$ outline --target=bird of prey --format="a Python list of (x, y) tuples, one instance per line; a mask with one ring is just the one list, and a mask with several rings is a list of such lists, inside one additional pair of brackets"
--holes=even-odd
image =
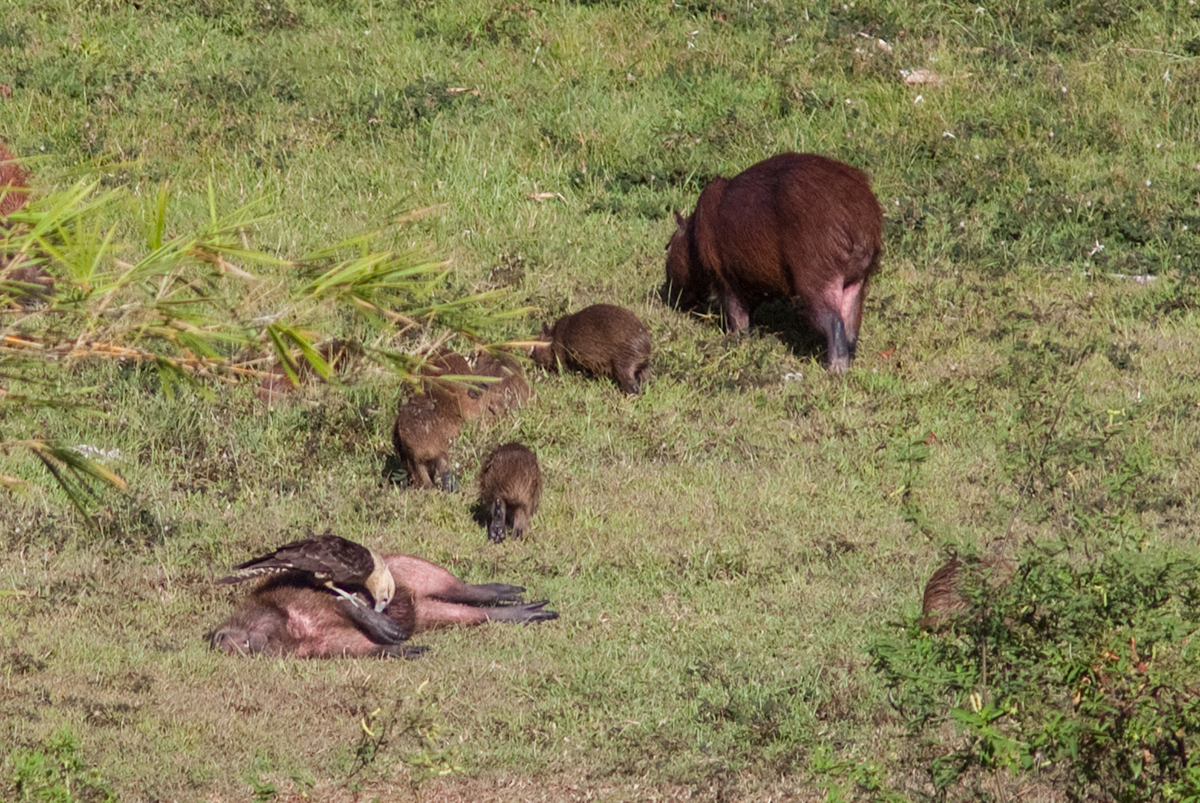
[(345, 590), (343, 586), (362, 586), (372, 595), (375, 611), (382, 612), (395, 595), (395, 580), (382, 556), (374, 550), (341, 537), (329, 533), (288, 543), (269, 554), (255, 558), (236, 567), (233, 574), (215, 581), (223, 584), (239, 582), (256, 577), (293, 571), (307, 573), (336, 593), (357, 604), (363, 605), (356, 595)]

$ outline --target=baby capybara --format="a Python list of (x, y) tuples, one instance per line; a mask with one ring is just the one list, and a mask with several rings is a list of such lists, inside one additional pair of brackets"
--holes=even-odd
[(606, 304), (596, 304), (561, 318), (551, 327), (543, 326), (542, 337), (545, 342), (532, 347), (530, 355), (539, 366), (549, 369), (563, 366), (614, 379), (625, 393), (638, 394), (650, 378), (651, 337), (649, 331), (636, 314), (622, 307)]
[(716, 178), (705, 187), (692, 214), (687, 219), (676, 213), (677, 228), (667, 246), (665, 297), (670, 303), (688, 310), (704, 305), (714, 293), (722, 309), (726, 328), (735, 332), (746, 329), (756, 308), (765, 301), (785, 297), (827, 340), (830, 371), (845, 372), (855, 354), (867, 282), (877, 268), (882, 248), (882, 211), (865, 173), (849, 165), (815, 154), (782, 153), (754, 165), (732, 179)]
[(488, 421), (498, 418), (508, 411), (522, 406), (529, 399), (531, 391), (520, 364), (512, 357), (504, 353), (482, 350), (476, 353), (473, 367), (475, 375), (487, 377), (499, 377), (499, 381), (487, 382), (484, 387), (482, 414)]
[(977, 560), (966, 562), (955, 556), (937, 569), (926, 584), (923, 595), (922, 616), (918, 621), (919, 626), (928, 629), (937, 629), (969, 606), (969, 600), (964, 590), (966, 584), (985, 584), (991, 589), (1007, 583), (1016, 571), (1016, 564), (1004, 557), (989, 555)]
[(555, 619), (559, 614), (544, 608), (547, 602), (520, 603), (523, 587), (504, 584), (468, 585), (437, 565), (413, 556), (389, 555), (385, 559), (396, 580), (397, 594), (382, 614), (335, 595), (308, 574), (296, 573), (277, 575), (262, 582), (241, 605), (210, 637), (211, 647), (233, 655), (263, 654), (302, 657), (412, 657), (421, 650), (400, 643), (416, 634), (441, 627), (480, 624), (488, 621), (528, 623)]
[(474, 375), (474, 371), (464, 356), (443, 350), (434, 354), (421, 369), (425, 390), (415, 396), (399, 409), (393, 427), (393, 444), (406, 469), (410, 484), (423, 489), (433, 488), (435, 481), (447, 491), (452, 483), (452, 476), (449, 470), (449, 447), (467, 421), (477, 418), (483, 408), (484, 387), (456, 378)]
[(542, 477), (535, 452), (522, 444), (513, 442), (497, 447), (483, 462), (479, 475), (480, 499), (485, 515), (489, 516), (488, 536), (495, 544), (505, 540), (507, 527), (511, 524), (514, 539), (521, 537), (528, 526), (530, 519), (538, 510), (542, 488)]

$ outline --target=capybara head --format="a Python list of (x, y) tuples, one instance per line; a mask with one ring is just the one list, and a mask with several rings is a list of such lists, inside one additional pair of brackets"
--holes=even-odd
[(711, 279), (700, 263), (696, 250), (694, 231), (694, 216), (685, 217), (677, 211), (675, 215), (677, 226), (666, 246), (666, 282), (660, 290), (660, 296), (666, 304), (680, 310), (692, 310), (707, 302), (711, 294)]

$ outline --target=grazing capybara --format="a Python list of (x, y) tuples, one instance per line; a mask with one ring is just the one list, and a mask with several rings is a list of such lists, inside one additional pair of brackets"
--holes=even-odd
[(676, 213), (677, 227), (667, 246), (665, 298), (676, 307), (689, 310), (705, 304), (714, 293), (722, 309), (726, 327), (734, 333), (746, 329), (756, 308), (765, 301), (789, 298), (803, 316), (827, 339), (830, 371), (845, 372), (855, 354), (867, 283), (877, 268), (882, 248), (882, 211), (865, 172), (843, 163), (815, 154), (782, 153), (755, 164), (732, 179), (716, 178), (706, 185), (692, 214), (686, 218)]
[(1006, 558), (990, 554), (977, 560), (965, 561), (955, 556), (937, 569), (926, 584), (923, 595), (922, 616), (918, 621), (920, 628), (937, 629), (968, 607), (969, 601), (964, 589), (969, 584), (985, 584), (989, 588), (996, 588), (1008, 582), (1016, 571), (1016, 563)]
[[(292, 397), (300, 382), (311, 380), (317, 373), (309, 360), (302, 356), (293, 360), (291, 376), (282, 363), (277, 362), (261, 380), (255, 393), (261, 402), (272, 404)], [(331, 371), (337, 374), (343, 374), (361, 353), (361, 349), (357, 344), (339, 339), (332, 339), (316, 346), (315, 350)]]
[(429, 358), (421, 370), (425, 390), (415, 396), (399, 409), (393, 427), (393, 444), (405, 467), (411, 485), (425, 489), (433, 487), (435, 482), (448, 491), (453, 481), (449, 468), (449, 447), (461, 431), (465, 422), (478, 418), (483, 409), (485, 388), (479, 384), (456, 378), (474, 376), (474, 370), (463, 355), (440, 350)]
[(510, 410), (519, 408), (529, 399), (531, 391), (520, 364), (512, 357), (504, 353), (481, 350), (475, 354), (473, 371), (477, 376), (488, 377), (499, 377), (498, 381), (487, 382), (484, 390), (482, 416), (488, 420), (495, 420)]
[(306, 573), (291, 573), (272, 576), (261, 583), (225, 622), (211, 634), (211, 647), (233, 655), (263, 654), (302, 657), (412, 657), (422, 649), (400, 644), (413, 635), (440, 627), (481, 624), (487, 621), (528, 623), (555, 619), (559, 614), (544, 608), (546, 601), (521, 603), (522, 587), (503, 584), (468, 585), (437, 565), (413, 556), (389, 555), (385, 559), (395, 579), (397, 594), (381, 614), (334, 594)]
[(479, 476), (480, 499), (485, 515), (489, 516), (488, 536), (495, 544), (505, 540), (507, 527), (511, 524), (514, 538), (521, 537), (538, 509), (542, 490), (542, 478), (536, 455), (532, 450), (520, 443), (510, 442), (498, 447), (483, 460)]
[(582, 370), (597, 376), (613, 378), (627, 394), (638, 394), (650, 378), (651, 336), (643, 322), (630, 310), (610, 304), (596, 304), (561, 318), (551, 327), (543, 325), (541, 338), (545, 341), (532, 347), (530, 354), (535, 363), (544, 368), (555, 369), (560, 366)]

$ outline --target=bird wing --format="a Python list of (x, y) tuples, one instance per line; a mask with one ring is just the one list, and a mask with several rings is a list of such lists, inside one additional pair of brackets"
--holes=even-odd
[(248, 561), (236, 567), (235, 574), (216, 582), (235, 582), (257, 576), (288, 571), (310, 572), (317, 580), (338, 583), (362, 583), (374, 568), (374, 560), (368, 548), (335, 535), (324, 535), (291, 542), (280, 547), (272, 553)]

